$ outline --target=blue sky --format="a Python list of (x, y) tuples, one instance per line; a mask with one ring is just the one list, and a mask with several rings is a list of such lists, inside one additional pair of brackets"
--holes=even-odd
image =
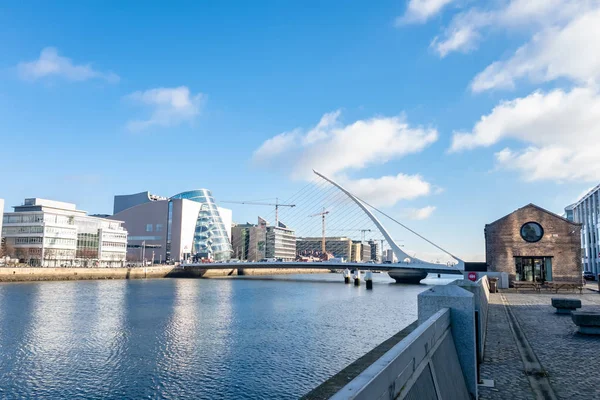
[[(596, 61), (600, 20), (597, 1), (553, 1), (495, 0), (482, 5), (470, 0), (340, 1), (297, 1), (215, 2), (112, 2), (103, 1), (23, 2), (7, 1), (0, 6), (0, 36), (3, 42), (0, 63), (0, 167), (4, 171), (0, 196), (6, 199), (6, 211), (26, 197), (42, 197), (78, 203), (79, 208), (95, 213), (111, 212), (113, 195), (147, 190), (164, 196), (199, 187), (210, 188), (217, 199), (238, 200), (289, 197), (305, 184), (306, 171), (316, 167), (467, 260), (483, 258), (483, 225), (532, 201), (557, 213), (600, 180), (599, 144), (600, 102), (596, 81), (600, 74), (600, 61)], [(232, 206), (236, 222), (254, 221), (259, 209)]]

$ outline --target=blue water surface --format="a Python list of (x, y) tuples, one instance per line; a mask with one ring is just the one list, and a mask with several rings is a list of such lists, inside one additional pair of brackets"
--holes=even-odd
[[(129, 399), (152, 398), (247, 399), (298, 398), (416, 319), (417, 294), (426, 289), (426, 285), (397, 285), (385, 274), (375, 274), (374, 290), (343, 284), (340, 274), (321, 274), (217, 279), (169, 279), (8, 283), (0, 284), (0, 399), (42, 398)], [(431, 284), (444, 282), (435, 278), (424, 281)]]

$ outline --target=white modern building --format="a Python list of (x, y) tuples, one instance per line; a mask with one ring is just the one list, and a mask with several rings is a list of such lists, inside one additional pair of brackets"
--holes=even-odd
[(129, 232), (128, 245), (128, 261), (142, 261), (156, 263), (167, 261), (177, 262), (192, 258), (196, 259), (227, 260), (231, 258), (232, 249), (231, 240), (232, 210), (217, 207), (211, 192), (205, 189), (200, 189), (180, 193), (170, 197), (164, 197), (145, 192), (127, 195), (119, 195), (114, 198), (114, 215), (108, 218), (124, 221), (125, 229)]
[(574, 204), (565, 207), (565, 216), (574, 222), (582, 224), (581, 235), (583, 271), (592, 271), (596, 277), (600, 272), (600, 184), (592, 189)]
[(127, 242), (127, 233), (120, 221), (88, 216), (85, 211), (77, 210), (75, 204), (36, 198), (25, 199), (23, 205), (13, 207), (15, 211), (4, 214), (3, 219), (2, 235), (6, 254), (32, 266), (53, 267), (123, 267), (126, 258)]

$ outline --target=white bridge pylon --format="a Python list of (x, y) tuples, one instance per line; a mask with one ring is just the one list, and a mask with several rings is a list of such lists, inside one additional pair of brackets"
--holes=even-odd
[[(380, 231), (400, 263), (407, 265), (416, 264), (415, 267), (419, 269), (426, 268), (430, 268), (439, 270), (442, 265), (428, 262), (419, 259), (415, 257), (411, 257), (400, 248), (394, 241), (389, 233), (374, 214), (369, 209), (366, 203), (352, 194), (339, 184), (327, 177), (314, 170), (312, 171), (318, 176), (336, 187), (345, 194), (363, 210)], [(443, 249), (427, 239), (424, 239), (454, 259), (458, 263), (446, 269), (450, 270), (457, 270), (464, 271), (464, 261)]]

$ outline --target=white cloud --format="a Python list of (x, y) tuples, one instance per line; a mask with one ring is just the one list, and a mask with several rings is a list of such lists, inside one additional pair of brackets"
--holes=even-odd
[(163, 127), (174, 126), (184, 122), (191, 122), (199, 115), (204, 97), (202, 93), (192, 95), (188, 87), (184, 86), (173, 88), (157, 88), (144, 91), (138, 91), (127, 96), (128, 99), (146, 106), (152, 110), (149, 119), (128, 121), (127, 128), (132, 131), (139, 131), (154, 126), (161, 126)]
[(410, 209), (405, 210), (405, 214), (407, 218), (414, 220), (423, 220), (429, 218), (433, 213), (436, 209), (436, 207), (434, 206), (425, 206), (427, 207)]
[(424, 180), (420, 175), (408, 175), (400, 173), (395, 176), (383, 176), (379, 178), (368, 178), (353, 180), (344, 177), (340, 178), (340, 183), (353, 194), (375, 206), (392, 206), (402, 200), (408, 200), (423, 196), (429, 195), (432, 191), (432, 185)]
[(295, 131), (281, 133), (265, 141), (254, 153), (254, 160), (260, 162), (264, 159), (269, 159), (291, 149), (296, 143), (300, 134), (300, 130), (293, 130)]
[(471, 85), (472, 91), (477, 92), (497, 88), (513, 88), (517, 79), (527, 78), (531, 81), (538, 82), (550, 81), (560, 78), (567, 78), (580, 84), (592, 84), (597, 83), (600, 76), (600, 63), (598, 39), (600, 35), (600, 10), (594, 10), (582, 14), (561, 28), (551, 27), (535, 35), (530, 42), (520, 48), (508, 60), (495, 62), (475, 77)]
[(101, 72), (96, 70), (89, 64), (75, 65), (71, 59), (59, 55), (56, 48), (51, 47), (47, 47), (42, 50), (38, 59), (30, 62), (22, 62), (17, 65), (17, 70), (21, 78), (27, 80), (35, 80), (47, 77), (54, 76), (60, 77), (72, 81), (83, 81), (91, 79), (102, 79), (114, 84), (120, 80), (119, 76), (111, 72)]
[(399, 25), (407, 23), (421, 23), (425, 22), (430, 18), (440, 13), (443, 8), (456, 0), (409, 0), (406, 11), (404, 15), (396, 19), (396, 24)]
[(436, 36), (432, 41), (430, 45), (442, 58), (452, 52), (457, 51), (466, 53), (474, 49), (481, 36), (478, 30), (479, 26), (485, 22), (485, 14), (474, 13), (461, 14), (461, 17), (452, 21), (451, 25), (446, 29), (442, 38)]
[(326, 175), (332, 175), (349, 170), (359, 170), (374, 164), (381, 164), (406, 155), (419, 152), (437, 140), (439, 134), (434, 128), (410, 127), (404, 117), (380, 117), (364, 120), (359, 120), (345, 126), (339, 121), (340, 111), (323, 115), (316, 126), (305, 133), (300, 129), (278, 135), (265, 141), (254, 153), (254, 159), (265, 161), (284, 156), (287, 164), (292, 166), (292, 176), (297, 179), (313, 176), (312, 169), (316, 169)]
[(572, 179), (587, 181), (600, 181), (600, 140), (600, 92), (591, 88), (575, 88), (570, 91), (554, 90), (547, 93), (539, 91), (525, 97), (503, 102), (494, 108), (491, 113), (481, 118), (475, 125), (471, 132), (455, 132), (450, 151), (457, 151), (479, 147), (488, 147), (508, 138), (525, 144), (523, 148), (517, 149), (506, 148), (496, 153), (497, 167), (520, 171), (525, 180), (553, 180), (562, 181)]
[(434, 128), (411, 127), (403, 116), (393, 117), (377, 117), (365, 120), (359, 120), (347, 125), (340, 122), (341, 111), (324, 114), (315, 127), (307, 130), (297, 129), (277, 135), (265, 141), (253, 154), (254, 161), (263, 164), (273, 163), (279, 168), (287, 168), (293, 179), (313, 179), (313, 168), (327, 176), (338, 179), (353, 192), (368, 201), (381, 205), (393, 205), (398, 201), (428, 194), (432, 191), (431, 185), (417, 175), (405, 175), (385, 176), (375, 179), (349, 179), (346, 173), (363, 169), (373, 165), (381, 164), (411, 154), (418, 153), (437, 140), (438, 132)]
[(445, 29), (442, 35), (438, 36), (432, 41), (431, 46), (442, 58), (453, 51), (468, 52), (477, 48), (483, 36), (491, 31), (504, 30), (514, 30), (525, 32), (538, 33), (545, 30), (560, 28), (574, 19), (597, 8), (600, 2), (596, 0), (503, 0), (483, 4), (479, 3), (463, 12), (457, 13)]

